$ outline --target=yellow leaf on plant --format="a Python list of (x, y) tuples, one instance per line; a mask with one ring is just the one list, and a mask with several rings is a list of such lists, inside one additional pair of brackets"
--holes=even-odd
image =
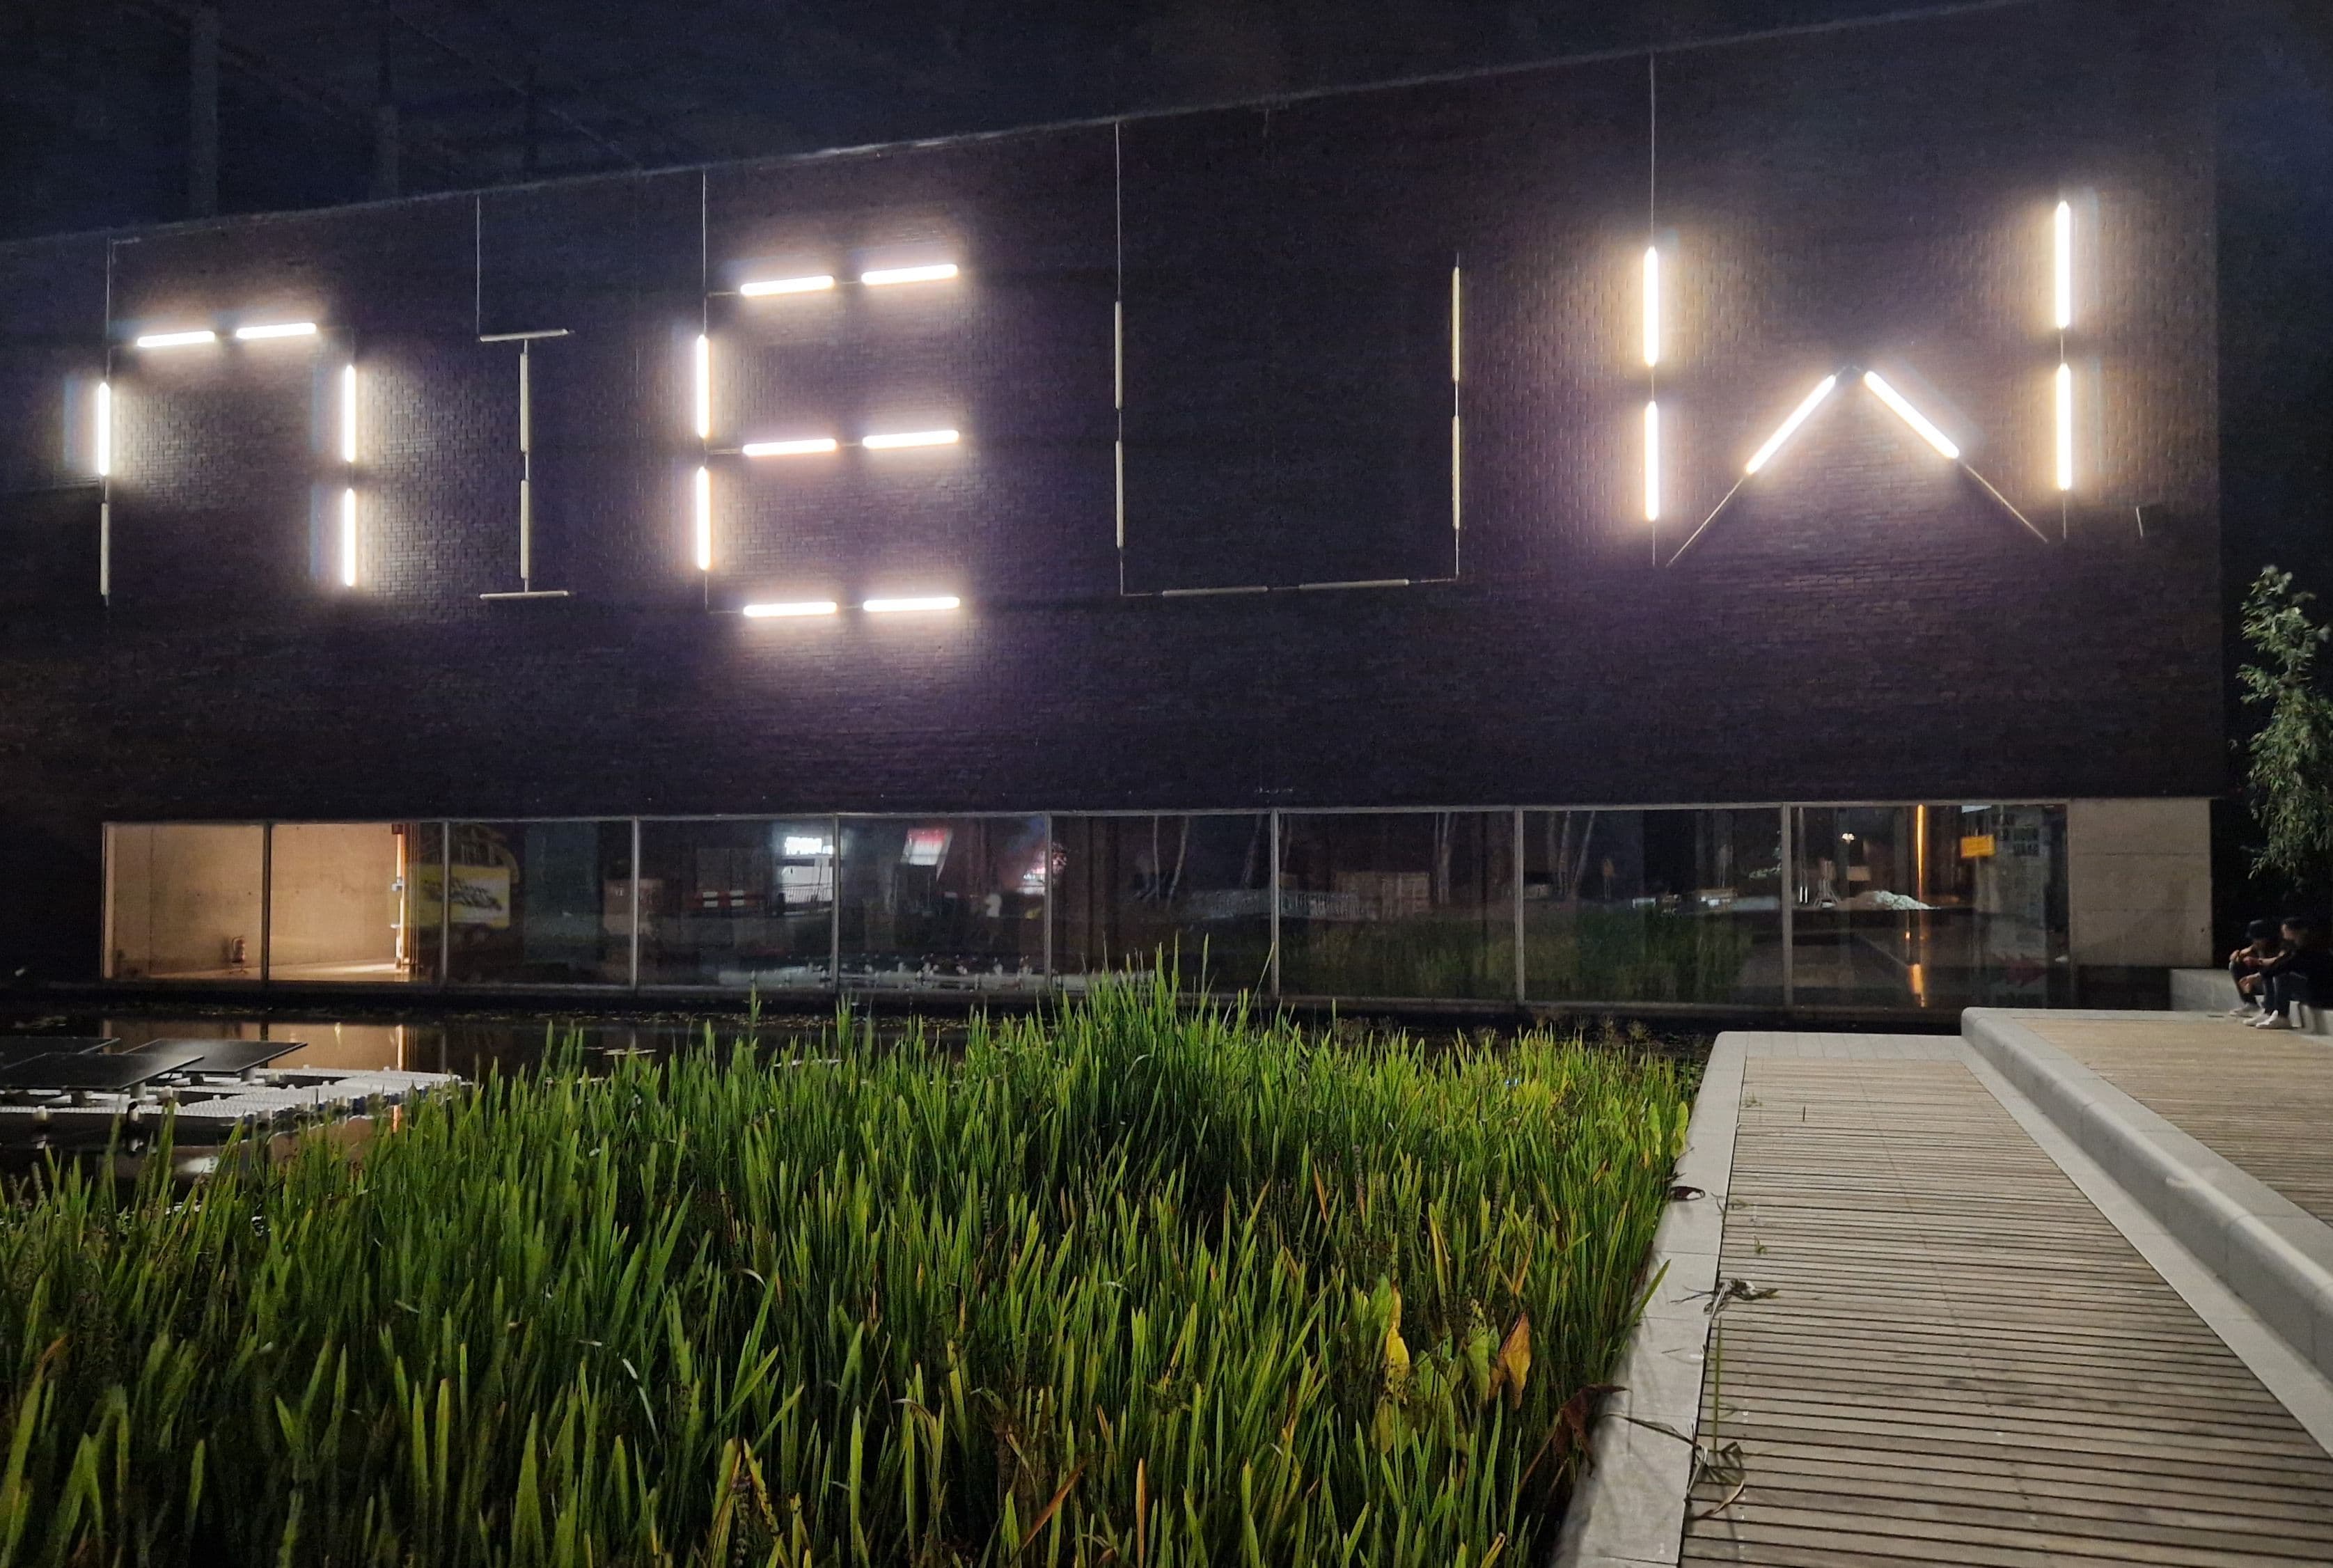
[(1503, 1381), (1509, 1391), (1511, 1406), (1519, 1408), (1531, 1362), (1531, 1334), (1530, 1320), (1527, 1313), (1519, 1317), (1502, 1346), (1499, 1354), (1499, 1365)]

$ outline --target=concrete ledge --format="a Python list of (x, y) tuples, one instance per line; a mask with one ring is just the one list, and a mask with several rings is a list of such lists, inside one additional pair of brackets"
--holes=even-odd
[(1647, 1294), (1639, 1318), (1611, 1380), (1620, 1388), (1606, 1400), (1591, 1428), (1589, 1455), (1559, 1533), (1552, 1560), (1560, 1568), (1670, 1568), (1678, 1562), (1695, 1455), (1706, 1352), (1743, 1084), (1745, 1037), (1731, 1033), (1719, 1035), (1702, 1077), (1675, 1180), (1704, 1195), (1671, 1203), (1657, 1231), (1646, 1266)]
[(2016, 1011), (1970, 1008), (1962, 1016), (1967, 1043), (2039, 1108), (2081, 1150), (2320, 1374), (2333, 1377), (2333, 1229), (2030, 1030)]
[(2238, 1005), (2240, 999), (2232, 977), (2223, 968), (2175, 968), (2169, 975), (2171, 1006), (2174, 1012), (2223, 1012)]

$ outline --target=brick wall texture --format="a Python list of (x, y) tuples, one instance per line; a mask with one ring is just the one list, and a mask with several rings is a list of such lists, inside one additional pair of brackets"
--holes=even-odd
[[(1633, 803), (2213, 794), (2223, 784), (2210, 57), (2176, 5), (2047, 0), (1951, 16), (1094, 126), (0, 248), (0, 953), (71, 974), (94, 960), (101, 821), (886, 810)], [(956, 447), (759, 462), (713, 455), (715, 571), (691, 563), (691, 353), (700, 328), (714, 342), (712, 444), (949, 425)], [(1734, 486), (1747, 455), (1823, 373), (1879, 367), (1953, 437), (2003, 501), (1929, 450), (1852, 379), (1678, 562), (1659, 564)], [(2078, 213), (2079, 486), (2063, 505), (2053, 484), (2050, 212), (2062, 194)], [(1666, 256), (1665, 522), (1641, 518), (1639, 258), (1651, 235)], [(532, 351), (536, 583), (563, 601), (482, 602), (517, 583), (518, 349), (480, 335), (563, 328)], [(939, 257), (964, 268), (948, 284), (743, 300), (739, 282)], [(337, 582), (337, 373), (360, 366), (360, 584)], [(110, 605), (100, 606), (88, 410), (110, 345), (116, 420)], [(747, 601), (956, 592), (952, 616), (749, 621)], [(325, 324), (318, 339), (139, 352), (138, 332), (296, 317)], [(1462, 274), (1463, 533), (1451, 531), (1451, 273)], [(1123, 301), (1125, 541), (1116, 538), (1112, 305)], [(1186, 598), (1159, 591), (1389, 578), (1409, 587)]]

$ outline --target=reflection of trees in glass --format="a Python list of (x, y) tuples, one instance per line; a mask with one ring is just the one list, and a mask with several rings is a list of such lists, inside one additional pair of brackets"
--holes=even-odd
[(1753, 944), (1753, 933), (1742, 920), (1656, 909), (1616, 909), (1579, 905), (1526, 932), (1526, 987), (1534, 998), (1605, 1001), (1723, 1001), (1733, 999)]

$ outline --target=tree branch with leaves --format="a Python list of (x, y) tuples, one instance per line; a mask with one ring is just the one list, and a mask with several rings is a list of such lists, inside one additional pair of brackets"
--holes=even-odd
[(2265, 714), (2248, 743), (2247, 801), (2263, 836), (2252, 852), (2252, 871), (2279, 874), (2299, 888), (2322, 891), (2333, 879), (2333, 700), (2320, 686), (2316, 663), (2331, 632), (2309, 610), (2315, 595), (2293, 588), (2292, 573), (2269, 566), (2250, 584), (2242, 611), (2241, 632), (2255, 660), (2239, 667), (2243, 703)]

